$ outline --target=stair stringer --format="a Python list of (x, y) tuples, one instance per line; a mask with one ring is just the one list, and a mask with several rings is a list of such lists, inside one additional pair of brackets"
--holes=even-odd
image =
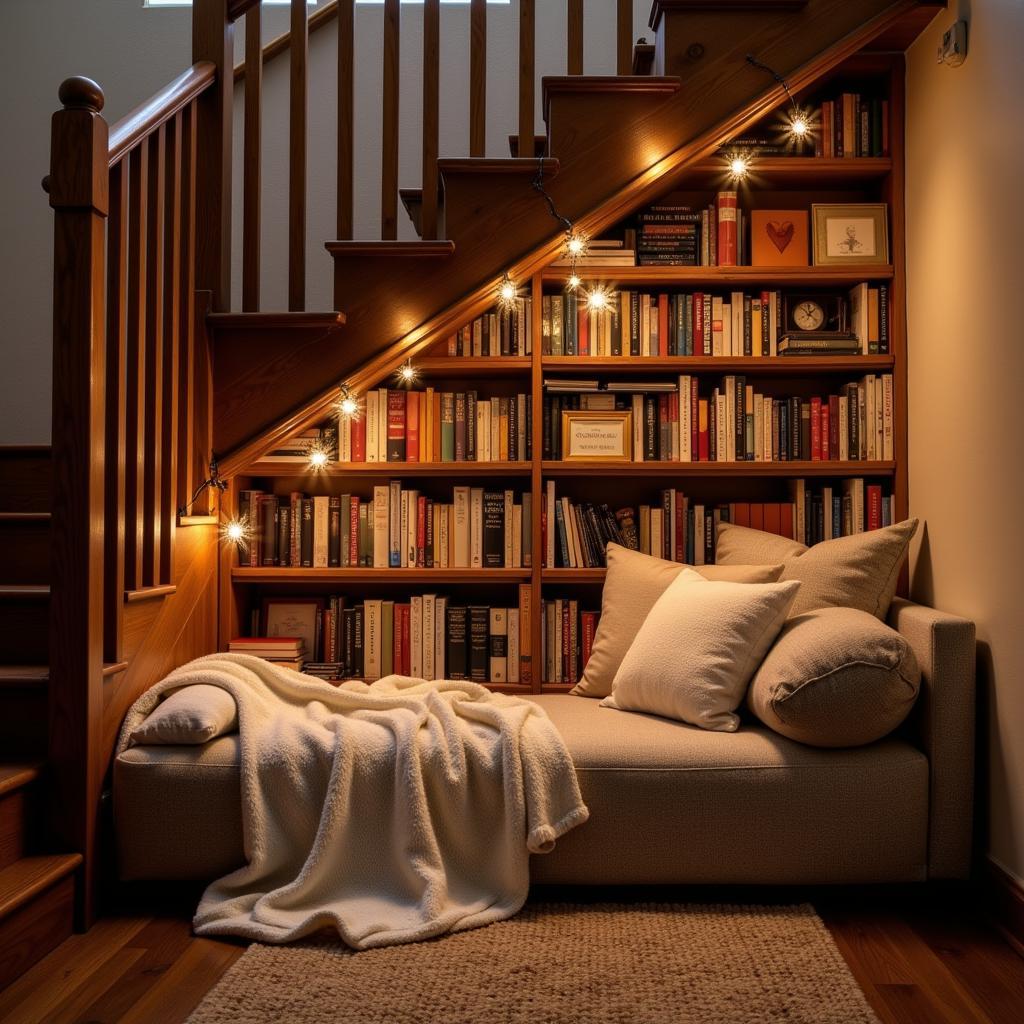
[[(522, 283), (557, 257), (564, 238), (537, 198), (532, 209), (546, 230), (538, 231), (539, 242), (527, 252), (510, 261), (496, 260), (483, 280), (418, 323), (409, 322), (407, 308), (403, 308), (404, 320), (388, 339), (376, 340), (366, 309), (346, 307), (347, 320), (341, 346), (308, 348), (300, 354), (302, 362), (322, 370), (323, 388), (307, 400), (294, 404), (271, 422), (259, 423), (249, 436), (240, 438), (237, 424), (214, 439), (223, 476), (237, 473), (296, 433), (330, 416), (338, 400), (341, 383), (357, 394), (378, 383), (408, 359), (420, 354), (493, 305), (496, 287), (504, 271)], [(660, 129), (649, 117), (643, 124), (626, 126), (629, 137), (647, 140), (651, 159), (615, 191), (580, 210), (566, 193), (566, 182), (579, 184), (587, 168), (563, 164), (551, 188), (559, 207), (571, 217), (578, 228), (593, 236), (672, 189), (692, 164), (704, 158), (785, 103), (786, 95), (781, 85), (758, 92), (734, 112), (675, 148), (655, 145)], [(812, 0), (808, 5), (809, 12), (821, 16), (824, 7), (837, 22), (853, 23), (840, 39), (786, 74), (788, 86), (795, 92), (812, 85), (844, 61), (901, 22), (919, 6), (918, 0), (899, 0), (895, 4), (862, 0), (857, 3)], [(442, 271), (422, 273), (416, 286), (396, 272), (395, 289), (421, 288), (425, 294), (436, 293), (443, 278)], [(658, 120), (667, 120), (679, 114), (678, 94), (659, 108)], [(770, 60), (770, 42), (757, 52)], [(681, 109), (693, 113), (692, 98)], [(457, 251), (444, 267), (449, 267), (460, 255)], [(609, 145), (609, 155), (619, 150)], [(338, 358), (352, 352), (352, 359)]]

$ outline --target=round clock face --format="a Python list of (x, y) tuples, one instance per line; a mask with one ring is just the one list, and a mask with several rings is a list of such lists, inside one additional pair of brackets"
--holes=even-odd
[(825, 316), (824, 310), (819, 303), (809, 300), (804, 300), (797, 305), (793, 311), (793, 319), (795, 326), (801, 330), (810, 331), (819, 329), (824, 322)]

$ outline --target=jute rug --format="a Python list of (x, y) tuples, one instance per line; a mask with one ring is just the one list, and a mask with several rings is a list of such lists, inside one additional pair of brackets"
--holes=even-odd
[(537, 904), (529, 904), (515, 919), (426, 942), (355, 953), (328, 938), (288, 947), (251, 946), (191, 1016), (190, 1024), (502, 1024), (777, 1024), (878, 1024), (822, 922), (810, 906), (753, 906), (658, 904)]

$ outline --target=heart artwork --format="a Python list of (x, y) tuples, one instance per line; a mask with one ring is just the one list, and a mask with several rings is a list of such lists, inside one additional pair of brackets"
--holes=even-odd
[(795, 227), (792, 221), (777, 221), (773, 220), (766, 223), (766, 230), (768, 235), (772, 242), (780, 253), (783, 253), (793, 239)]

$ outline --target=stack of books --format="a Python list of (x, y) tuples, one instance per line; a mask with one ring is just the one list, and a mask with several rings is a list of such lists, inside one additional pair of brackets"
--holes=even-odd
[(600, 616), (600, 612), (581, 610), (576, 599), (556, 599), (543, 602), (541, 621), (544, 681), (548, 683), (574, 685), (578, 682), (591, 653)]
[(303, 638), (287, 637), (267, 637), (258, 636), (237, 638), (229, 641), (228, 652), (252, 655), (285, 667), (299, 671), (303, 669), (305, 654), (305, 644)]
[(585, 254), (574, 259), (567, 255), (554, 261), (549, 265), (554, 268), (569, 268), (574, 266), (581, 269), (600, 267), (636, 266), (636, 250), (632, 247), (632, 234), (628, 240), (610, 239), (593, 239), (588, 242), (587, 250)]
[(889, 155), (889, 123), (888, 100), (876, 96), (868, 97), (858, 93), (846, 92), (833, 99), (823, 101), (817, 109), (814, 125), (815, 155), (828, 158), (845, 157), (880, 157)]

